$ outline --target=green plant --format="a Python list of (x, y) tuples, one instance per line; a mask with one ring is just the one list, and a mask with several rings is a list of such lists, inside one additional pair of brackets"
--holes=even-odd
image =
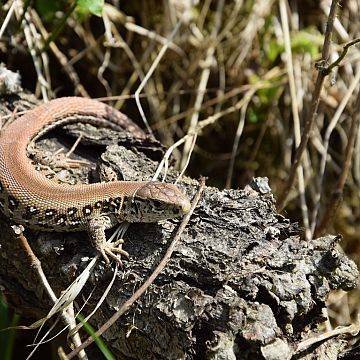
[(5, 360), (11, 360), (14, 347), (14, 344), (16, 333), (14, 329), (4, 330), (4, 329), (13, 327), (17, 325), (19, 321), (20, 316), (16, 314), (11, 315), (9, 308), (4, 299), (2, 293), (0, 293), (0, 359)]
[(80, 321), (83, 324), (84, 328), (89, 335), (94, 338), (94, 340), (106, 360), (116, 360), (116, 359), (104, 342), (101, 338), (95, 335), (95, 331), (94, 329), (88, 322), (84, 321), (84, 317), (83, 316), (79, 314), (77, 317)]

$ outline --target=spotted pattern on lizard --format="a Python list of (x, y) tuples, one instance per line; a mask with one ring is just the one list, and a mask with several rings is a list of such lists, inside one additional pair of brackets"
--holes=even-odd
[(108, 262), (108, 256), (116, 258), (115, 253), (122, 252), (106, 244), (105, 231), (122, 221), (137, 222), (153, 222), (179, 216), (188, 212), (190, 207), (189, 200), (176, 185), (158, 182), (144, 181), (116, 181), (105, 183), (68, 185), (56, 183), (34, 169), (29, 156), (34, 142), (41, 136), (54, 127), (71, 123), (83, 122), (102, 127), (108, 127), (118, 131), (127, 131), (130, 135), (141, 139), (145, 137), (144, 132), (122, 113), (106, 105), (94, 100), (74, 97), (56, 99), (37, 107), (15, 120), (1, 131), (0, 138), (0, 210), (13, 221), (33, 229), (47, 231), (87, 231), (92, 242)]

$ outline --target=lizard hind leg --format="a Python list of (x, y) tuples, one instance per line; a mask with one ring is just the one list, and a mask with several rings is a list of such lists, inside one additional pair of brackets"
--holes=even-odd
[(110, 262), (109, 257), (114, 260), (118, 262), (120, 266), (122, 266), (121, 255), (128, 257), (130, 255), (120, 247), (117, 246), (120, 244), (112, 244), (106, 241), (105, 230), (110, 228), (114, 226), (115, 224), (109, 216), (100, 216), (91, 219), (88, 224), (87, 232), (94, 247), (102, 256), (108, 265)]

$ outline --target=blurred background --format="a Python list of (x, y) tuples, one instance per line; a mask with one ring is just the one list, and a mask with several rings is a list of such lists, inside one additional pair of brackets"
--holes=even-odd
[[(144, 128), (148, 128), (167, 148), (183, 138), (183, 143), (173, 150), (177, 168), (192, 177), (208, 176), (207, 184), (223, 188), (243, 188), (253, 176), (267, 176), (275, 197), (281, 195), (290, 172), (296, 148), (299, 143), (304, 122), (311, 113), (310, 107), (318, 72), (315, 65), (321, 57), (326, 23), (331, 1), (291, 0), (135, 0), (131, 1), (75, 0), (8, 0), (1, 4), (0, 59), (8, 69), (20, 72), (23, 87), (45, 101), (58, 97), (75, 95), (97, 98), (119, 109)], [(352, 127), (360, 80), (360, 45), (351, 46), (341, 63), (326, 78), (320, 96), (319, 109), (301, 165), (298, 171), (283, 214), (302, 225), (304, 239), (308, 240), (324, 232), (343, 235), (341, 245), (346, 253), (359, 265), (360, 193), (360, 134), (358, 126)], [(342, 52), (345, 44), (360, 37), (360, 0), (343, 0), (340, 4), (334, 26), (329, 62), (336, 60)], [(328, 298), (327, 329), (356, 322), (358, 315), (359, 291), (335, 292)], [(350, 136), (355, 137), (354, 152), (349, 165), (341, 203), (325, 228), (318, 227), (327, 215), (335, 194), (339, 192), (337, 181), (344, 173), (344, 161), (349, 151)], [(18, 320), (7, 307), (4, 295), (1, 307), (1, 326)], [(11, 354), (0, 358), (12, 359)]]

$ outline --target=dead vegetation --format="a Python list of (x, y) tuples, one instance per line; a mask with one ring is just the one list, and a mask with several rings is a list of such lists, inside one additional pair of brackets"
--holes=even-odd
[[(343, 247), (359, 265), (360, 190), (360, 133), (359, 129), (360, 95), (360, 48), (357, 43), (360, 35), (360, 0), (334, 1), (240, 0), (228, 1), (224, 0), (108, 1), (98, 8), (82, 8), (78, 1), (29, 1), (9, 0), (1, 7), (2, 24), (0, 32), (0, 59), (10, 69), (21, 73), (23, 86), (45, 101), (67, 95), (89, 96), (110, 103), (153, 132), (166, 147), (176, 144), (173, 152), (179, 169), (194, 177), (204, 175), (209, 177), (208, 183), (219, 187), (242, 188), (254, 176), (268, 176), (273, 191), (281, 201), (288, 216), (299, 221), (304, 230), (304, 237), (309, 240), (324, 232), (341, 233), (344, 237)], [(335, 293), (329, 299), (328, 326), (347, 325), (358, 320), (357, 294)], [(323, 41), (331, 3), (337, 13), (328, 41)], [(297, 167), (293, 165), (300, 144), (306, 135), (307, 139)], [(346, 54), (328, 73), (322, 72), (344, 53), (344, 45), (351, 43)], [(313, 101), (318, 90), (318, 109), (314, 112)], [(307, 118), (315, 113), (311, 127), (306, 128)], [(320, 73), (324, 75), (320, 87), (316, 80)], [(284, 195), (286, 184), (290, 193)]]

